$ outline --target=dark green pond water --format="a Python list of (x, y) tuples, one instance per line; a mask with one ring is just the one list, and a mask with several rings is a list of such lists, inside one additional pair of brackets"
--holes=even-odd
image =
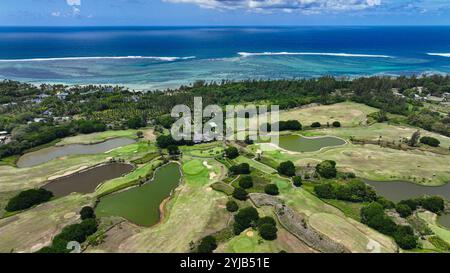
[(157, 170), (153, 180), (148, 182), (142, 186), (133, 188), (119, 193), (107, 196), (102, 198), (96, 208), (96, 215), (100, 216), (119, 216), (124, 218), (135, 224), (143, 226), (151, 226), (159, 222), (160, 216), (159, 206), (163, 200), (170, 196), (170, 194), (179, 184), (181, 176), (179, 165), (175, 163), (170, 163)]
[(441, 225), (445, 227), (450, 228), (450, 214), (445, 214), (441, 216), (439, 216), (438, 221)]
[(398, 202), (402, 200), (419, 197), (426, 195), (433, 196), (440, 196), (450, 201), (450, 182), (442, 186), (430, 187), (432, 186), (424, 186), (408, 182), (401, 181), (383, 182), (370, 181), (366, 180), (365, 182), (373, 187), (379, 195), (383, 196), (391, 201)]
[(135, 142), (135, 140), (128, 138), (114, 138), (101, 143), (93, 144), (73, 144), (62, 146), (54, 146), (38, 150), (37, 151), (28, 153), (20, 157), (16, 164), (19, 168), (32, 167), (52, 160), (58, 158), (73, 155), (79, 155), (92, 154), (103, 153), (113, 149), (131, 144)]
[(284, 149), (295, 152), (310, 152), (317, 151), (323, 148), (328, 147), (340, 146), (345, 144), (346, 142), (342, 139), (336, 137), (326, 136), (327, 137), (308, 138), (298, 135), (287, 135), (285, 136), (281, 136), (279, 142), (279, 146)]
[(59, 197), (68, 195), (74, 192), (81, 193), (92, 193), (98, 185), (105, 181), (119, 177), (133, 170), (133, 165), (122, 163), (112, 163), (108, 164), (102, 165), (67, 176), (62, 177), (51, 181), (42, 188), (44, 188), (54, 193), (55, 196)]

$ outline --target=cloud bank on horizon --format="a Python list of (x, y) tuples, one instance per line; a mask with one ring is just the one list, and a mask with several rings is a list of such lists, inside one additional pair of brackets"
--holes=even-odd
[(300, 11), (306, 13), (316, 13), (334, 11), (348, 11), (363, 10), (381, 5), (383, 0), (165, 0), (163, 1), (174, 3), (181, 3), (194, 4), (203, 8), (222, 9), (220, 10), (233, 9), (244, 9), (252, 11), (272, 11), (270, 12), (278, 11), (287, 12)]

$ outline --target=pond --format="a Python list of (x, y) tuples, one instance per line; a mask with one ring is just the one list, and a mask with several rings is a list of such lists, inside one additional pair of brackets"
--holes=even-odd
[(443, 226), (450, 229), (450, 214), (444, 214), (438, 217), (438, 223)]
[(181, 176), (181, 172), (178, 164), (174, 163), (170, 163), (157, 170), (153, 179), (141, 186), (132, 188), (128, 190), (101, 198), (95, 210), (97, 216), (119, 216), (124, 218), (135, 224), (142, 226), (152, 226), (160, 221), (160, 205), (180, 183)]
[(60, 197), (68, 195), (74, 192), (81, 193), (90, 193), (94, 192), (97, 186), (103, 182), (112, 179), (119, 177), (133, 170), (133, 165), (122, 163), (109, 163), (111, 164), (106, 164), (95, 167), (66, 176), (53, 180), (44, 186), (42, 187), (52, 192), (56, 197)]
[(20, 157), (16, 164), (19, 168), (32, 167), (50, 161), (54, 159), (72, 155), (78, 155), (103, 153), (113, 149), (131, 144), (135, 142), (135, 140), (128, 138), (115, 138), (100, 143), (94, 144), (73, 144), (62, 146), (54, 146), (42, 149), (32, 152), (26, 154)]
[(340, 146), (346, 144), (346, 141), (340, 138), (330, 136), (309, 138), (298, 135), (288, 135), (284, 136), (281, 136), (279, 142), (279, 146), (284, 149), (289, 151), (298, 152), (309, 152), (318, 151), (323, 148), (330, 147)]
[(431, 187), (433, 186), (424, 186), (408, 182), (403, 181), (381, 182), (365, 180), (365, 182), (373, 187), (379, 195), (383, 196), (388, 199), (392, 201), (397, 202), (407, 199), (420, 197), (425, 195), (434, 196), (440, 196), (450, 201), (450, 183), (444, 184), (446, 185)]

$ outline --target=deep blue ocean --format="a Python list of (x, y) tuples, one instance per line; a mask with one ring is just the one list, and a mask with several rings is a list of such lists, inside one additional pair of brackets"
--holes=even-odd
[(199, 80), (209, 81), (227, 79), (237, 80), (252, 79), (307, 78), (328, 75), (353, 77), (373, 75), (419, 75), (429, 73), (450, 73), (450, 26), (433, 27), (129, 27), (51, 28), (0, 28), (0, 78), (19, 80), (34, 83), (98, 84), (119, 84), (138, 89), (151, 89), (173, 87)]

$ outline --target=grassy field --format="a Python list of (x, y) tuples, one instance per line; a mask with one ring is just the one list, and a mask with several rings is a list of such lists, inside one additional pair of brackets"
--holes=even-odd
[[(101, 142), (109, 139), (123, 137), (137, 139), (137, 132), (138, 130), (134, 130), (130, 129), (128, 130), (108, 131), (96, 133), (88, 134), (81, 134), (76, 136), (70, 137), (65, 138), (56, 144), (57, 146), (72, 144), (92, 144)], [(153, 129), (144, 129), (139, 131), (145, 132), (144, 133), (145, 138), (149, 138), (148, 140), (154, 140), (153, 133)]]
[[(137, 234), (123, 241), (116, 251), (125, 252), (189, 252), (189, 242), (194, 242), (205, 236), (205, 229), (211, 226), (210, 220), (217, 214), (219, 210), (224, 210), (223, 203), (226, 199), (225, 195), (212, 190), (209, 185), (217, 181), (217, 179), (210, 179), (210, 173), (215, 172), (220, 177), (222, 169), (221, 165), (217, 161), (210, 159), (207, 160), (208, 165), (212, 167), (211, 169), (204, 168), (200, 171), (200, 166), (195, 163), (189, 163), (191, 158), (183, 158), (183, 171), (185, 168), (186, 164), (196, 164), (198, 168), (195, 173), (193, 172), (184, 175), (184, 182), (181, 186), (177, 188), (173, 197), (167, 204), (166, 209), (166, 214), (163, 222), (152, 227), (143, 229)], [(226, 223), (223, 218), (217, 219), (216, 228), (220, 230), (226, 227)]]
[(449, 244), (450, 244), (450, 230), (440, 226), (437, 222), (437, 215), (431, 212), (427, 211), (423, 212), (420, 212), (416, 215), (427, 222), (428, 226), (436, 235)]
[(107, 161), (111, 158), (120, 158), (128, 161), (134, 159), (141, 157), (151, 151), (149, 145), (145, 142), (138, 142), (105, 153), (92, 155), (83, 155), (71, 156), (64, 159), (56, 159), (46, 163), (30, 168), (18, 168), (10, 166), (0, 166), (0, 192), (18, 191), (19, 190), (42, 186), (47, 180), (47, 179), (62, 175)]
[(250, 165), (250, 167), (257, 169), (265, 173), (270, 174), (278, 172), (274, 169), (268, 166), (257, 161), (251, 159), (244, 156), (240, 156), (233, 160), (236, 164), (246, 163)]
[(305, 153), (301, 154), (290, 154), (280, 151), (267, 151), (264, 155), (276, 160), (280, 163), (287, 160), (292, 160), (297, 166), (315, 165), (323, 160), (333, 160), (337, 162), (338, 169), (342, 171), (354, 172), (359, 177), (379, 181), (389, 181), (398, 180), (409, 181), (430, 186), (446, 184), (450, 179), (450, 169), (448, 168), (450, 160), (450, 156), (446, 155), (440, 155), (422, 151), (404, 151), (386, 148), (381, 148), (375, 145), (354, 145), (348, 144), (348, 145), (318, 152)]
[(91, 204), (93, 200), (90, 196), (86, 195), (73, 194), (38, 206), (22, 213), (0, 220), (0, 252), (33, 252), (38, 250), (44, 246), (50, 243), (53, 236), (60, 232), (63, 227), (77, 221), (79, 211), (83, 206)]
[(326, 125), (328, 121), (331, 125), (335, 121), (341, 122), (341, 125), (347, 127), (353, 127), (365, 123), (367, 115), (379, 110), (365, 105), (352, 102), (344, 102), (331, 105), (316, 106), (303, 109), (297, 109), (286, 111), (280, 113), (280, 120), (297, 120), (305, 126), (310, 126), (314, 122), (319, 122)]

